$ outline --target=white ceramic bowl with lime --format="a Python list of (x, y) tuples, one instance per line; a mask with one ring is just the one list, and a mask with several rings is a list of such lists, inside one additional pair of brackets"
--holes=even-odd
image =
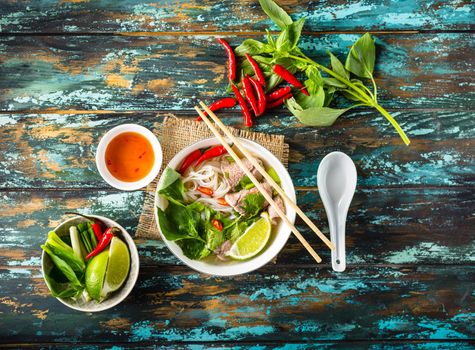
[[(108, 227), (115, 227), (118, 229), (108, 246), (100, 253), (86, 261), (85, 277), (84, 282), (86, 286), (85, 290), (90, 292), (90, 301), (81, 296), (76, 298), (64, 297), (56, 297), (60, 302), (73, 309), (86, 312), (97, 312), (112, 308), (124, 300), (131, 292), (137, 280), (139, 271), (139, 258), (136, 246), (132, 238), (126, 230), (116, 222), (112, 220), (101, 216), (93, 215), (87, 215), (88, 217), (100, 219)], [(53, 230), (60, 238), (66, 236), (70, 236), (70, 227), (87, 222), (87, 218), (76, 216), (63, 222)], [(50, 256), (43, 250), (42, 257), (42, 273), (49, 289), (52, 290), (50, 283), (46, 277), (46, 275), (50, 274), (55, 265)], [(100, 302), (93, 299), (94, 295)]]
[[(188, 258), (177, 243), (166, 238), (160, 228), (159, 217), (155, 209), (155, 219), (162, 238), (172, 253), (185, 264), (197, 271), (212, 275), (223, 276), (239, 275), (253, 271), (270, 262), (282, 249), (286, 243), (291, 233), (290, 228), (279, 219), (278, 225), (272, 225), (270, 232), (266, 232), (270, 224), (265, 214), (252, 226), (248, 227), (248, 230), (255, 230), (255, 232), (245, 232), (233, 245), (227, 256), (231, 258), (224, 262), (211, 255), (201, 260), (196, 260)], [(254, 142), (244, 139), (240, 139), (243, 146), (258, 158), (263, 161), (266, 168), (273, 168), (280, 179), (281, 186), (289, 198), (295, 201), (295, 190), (291, 178), (284, 166), (272, 153), (262, 146)], [(192, 144), (176, 154), (169, 163), (168, 167), (177, 170), (188, 155), (199, 149), (204, 149), (221, 144), (216, 138), (208, 138)], [(155, 205), (163, 210), (168, 206), (168, 201), (156, 192)], [(296, 213), (290, 205), (284, 204), (285, 212), (290, 222), (294, 222)], [(163, 178), (162, 174), (159, 184)]]

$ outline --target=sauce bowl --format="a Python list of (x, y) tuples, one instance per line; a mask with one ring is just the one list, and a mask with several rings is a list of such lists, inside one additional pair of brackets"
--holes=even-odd
[[(115, 127), (108, 131), (101, 139), (98, 145), (96, 153), (96, 165), (99, 172), (103, 179), (110, 185), (115, 188), (126, 191), (130, 191), (137, 190), (146, 186), (153, 181), (158, 174), (160, 170), (163, 158), (162, 148), (156, 136), (151, 131), (144, 127), (136, 124), (124, 124)], [(132, 182), (121, 181), (112, 175), (107, 166), (105, 154), (108, 145), (116, 136), (126, 132), (135, 132), (145, 137), (150, 142), (155, 156), (155, 160), (152, 168), (148, 174), (140, 180)]]

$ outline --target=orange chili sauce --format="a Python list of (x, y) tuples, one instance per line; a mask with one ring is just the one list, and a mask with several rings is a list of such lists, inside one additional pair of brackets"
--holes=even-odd
[(105, 155), (106, 165), (112, 175), (119, 180), (126, 182), (135, 182), (145, 177), (151, 170), (155, 161), (155, 155), (151, 143), (145, 137), (138, 133), (134, 132), (125, 132), (118, 135), (111, 140), (106, 149)]

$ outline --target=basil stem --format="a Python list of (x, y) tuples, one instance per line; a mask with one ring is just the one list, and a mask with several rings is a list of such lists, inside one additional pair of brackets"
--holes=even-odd
[(372, 80), (374, 88), (374, 94), (373, 98), (369, 96), (365, 91), (359, 88), (349, 80), (336, 73), (332, 70), (322, 65), (303, 55), (303, 57), (292, 55), (290, 55), (287, 57), (297, 60), (301, 61), (314, 66), (325, 72), (329, 75), (333, 77), (346, 85), (356, 92), (359, 96), (355, 96), (352, 92), (351, 94), (356, 97), (366, 105), (370, 107), (373, 107), (379, 111), (391, 124), (396, 130), (406, 145), (411, 144), (409, 139), (404, 131), (393, 117), (380, 105), (378, 103), (376, 99), (376, 85), (373, 78)]

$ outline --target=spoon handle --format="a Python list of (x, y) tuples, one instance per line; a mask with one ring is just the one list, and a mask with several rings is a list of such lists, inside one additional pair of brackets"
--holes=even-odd
[(345, 229), (345, 224), (346, 220), (331, 220), (330, 225), (330, 237), (332, 242), (335, 246), (335, 250), (331, 250), (331, 257), (333, 271), (342, 272), (346, 269)]

